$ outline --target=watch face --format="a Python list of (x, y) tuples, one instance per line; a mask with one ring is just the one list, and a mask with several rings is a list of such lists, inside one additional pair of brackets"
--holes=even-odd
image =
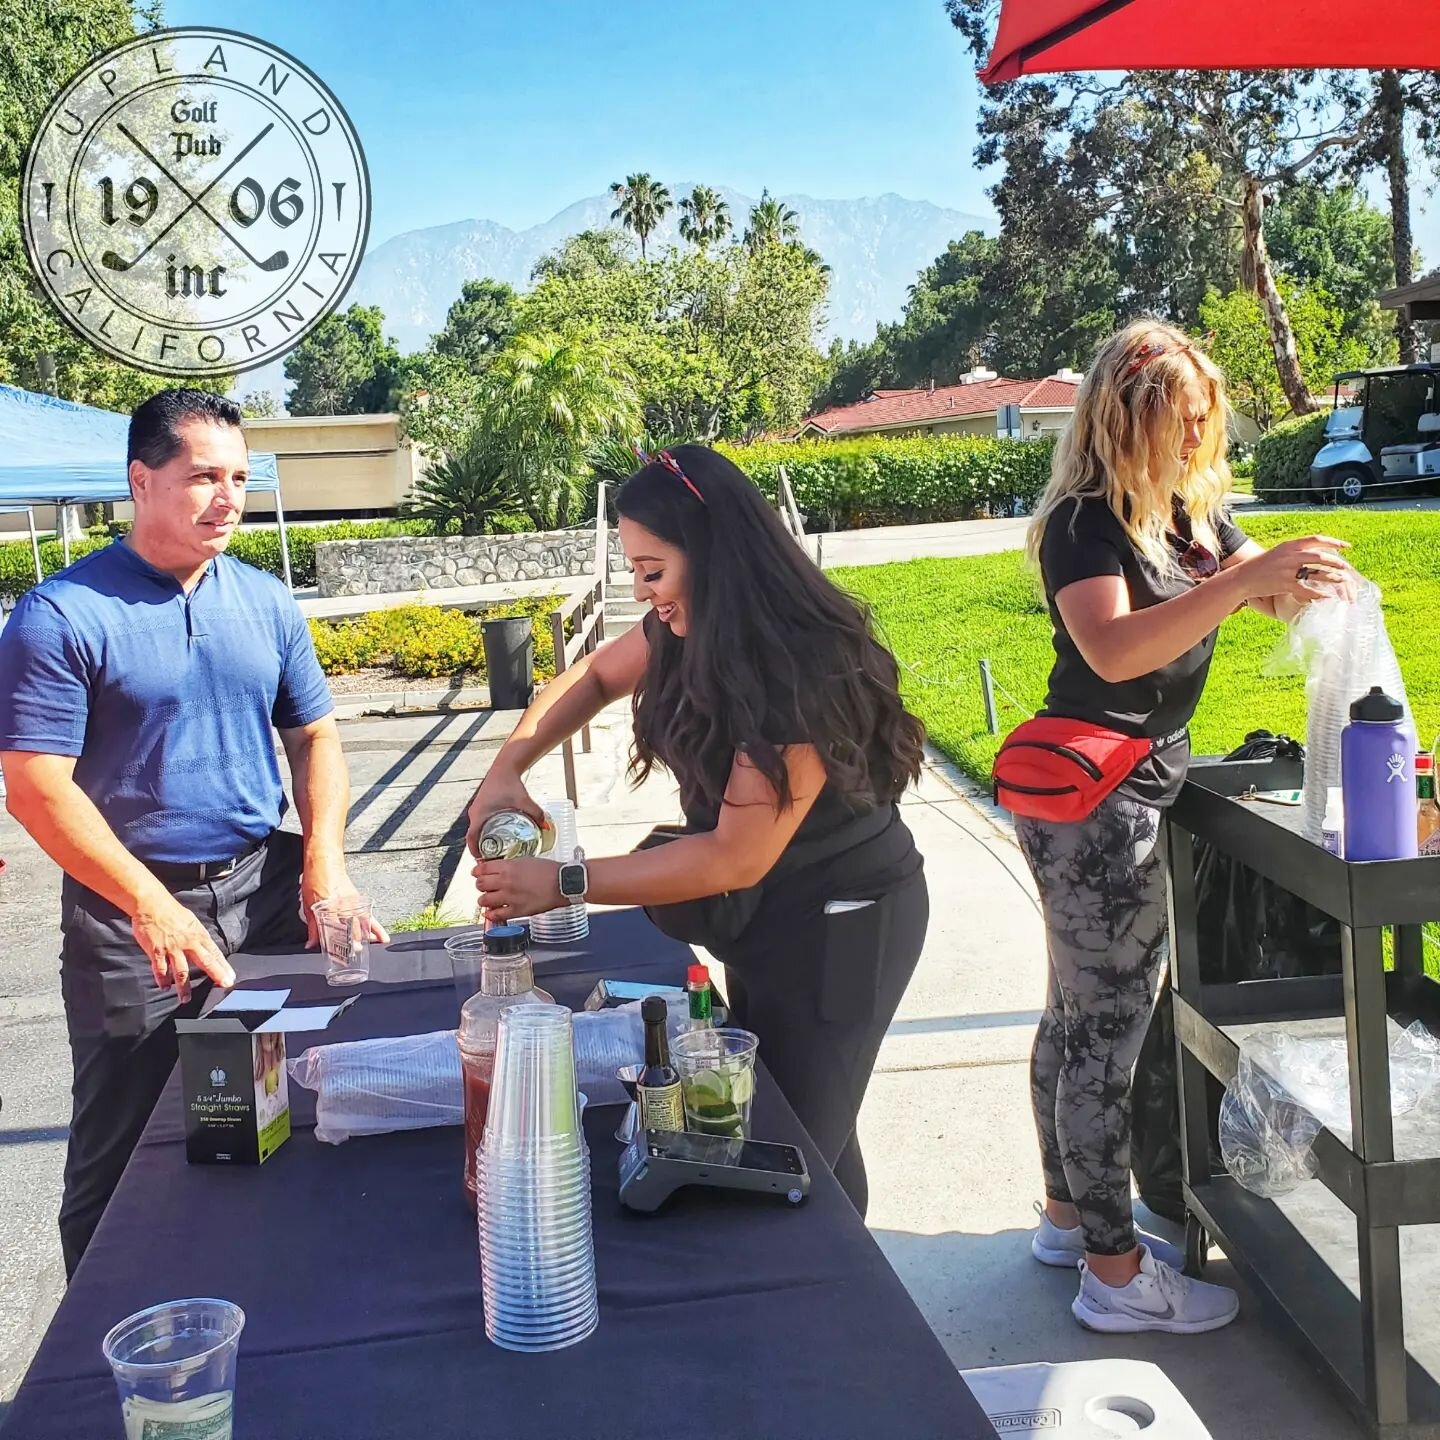
[(577, 899), (583, 896), (587, 887), (587, 878), (585, 868), (582, 864), (567, 864), (560, 868), (559, 884), (562, 897)]

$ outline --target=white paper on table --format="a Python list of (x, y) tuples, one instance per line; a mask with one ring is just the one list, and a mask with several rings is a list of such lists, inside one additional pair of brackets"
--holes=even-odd
[(333, 1019), (354, 1003), (356, 997), (352, 996), (339, 1003), (316, 1006), (300, 1006), (283, 1009), (255, 1028), (257, 1033), (290, 1033), (325, 1029)]
[(206, 1014), (264, 1011), (277, 1011), (283, 1007), (291, 994), (289, 989), (267, 991), (253, 990), (232, 990)]

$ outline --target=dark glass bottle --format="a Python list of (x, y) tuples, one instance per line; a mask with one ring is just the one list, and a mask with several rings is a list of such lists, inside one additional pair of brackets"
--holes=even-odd
[(646, 1064), (638, 1082), (636, 1095), (641, 1128), (669, 1131), (682, 1131), (686, 1129), (680, 1075), (670, 1060), (666, 1030), (668, 1006), (661, 996), (649, 996), (642, 1003), (642, 1017), (645, 1028)]

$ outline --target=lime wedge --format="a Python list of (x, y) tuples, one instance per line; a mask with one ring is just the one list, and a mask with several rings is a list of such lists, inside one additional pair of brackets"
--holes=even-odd
[(706, 1108), (712, 1106), (728, 1106), (731, 1102), (731, 1093), (725, 1077), (716, 1071), (706, 1069), (683, 1078), (683, 1086), (694, 1108)]
[(731, 1073), (729, 1077), (729, 1091), (730, 1097), (736, 1107), (742, 1107), (752, 1100), (754, 1092), (753, 1070), (746, 1068)]

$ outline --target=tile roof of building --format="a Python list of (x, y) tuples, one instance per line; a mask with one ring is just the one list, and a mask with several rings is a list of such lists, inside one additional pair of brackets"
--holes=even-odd
[(801, 428), (834, 434), (916, 424), (933, 423), (970, 416), (993, 414), (1006, 404), (1018, 404), (1024, 409), (1069, 409), (1073, 406), (1080, 381), (1053, 377), (1037, 380), (1020, 380), (998, 377), (930, 389), (876, 390), (864, 400), (845, 406), (832, 408), (807, 417)]

